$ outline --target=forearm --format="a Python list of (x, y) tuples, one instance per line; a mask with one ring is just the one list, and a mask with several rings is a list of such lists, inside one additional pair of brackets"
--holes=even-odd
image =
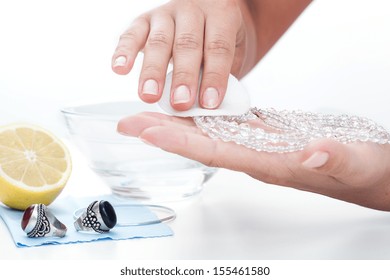
[(281, 37), (311, 2), (313, 0), (246, 0), (241, 3), (243, 9), (243, 13), (247, 13), (249, 15), (246, 24), (248, 32), (248, 55), (245, 61), (241, 77), (242, 76), (249, 72), (266, 54)]

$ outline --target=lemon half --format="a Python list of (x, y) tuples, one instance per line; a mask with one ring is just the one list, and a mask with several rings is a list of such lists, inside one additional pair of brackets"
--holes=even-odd
[(24, 210), (31, 205), (37, 203), (48, 205), (54, 201), (64, 188), (70, 176), (72, 167), (70, 153), (64, 144), (55, 136), (50, 132), (38, 126), (22, 123), (24, 124), (13, 124), (0, 127), (0, 201), (10, 207), (15, 209)]

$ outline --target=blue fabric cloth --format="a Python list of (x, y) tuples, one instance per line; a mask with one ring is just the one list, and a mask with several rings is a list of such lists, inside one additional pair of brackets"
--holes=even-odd
[(7, 226), (12, 236), (17, 247), (28, 247), (46, 245), (65, 244), (106, 240), (119, 240), (136, 238), (159, 237), (170, 236), (174, 233), (166, 223), (160, 223), (143, 226), (116, 226), (107, 233), (102, 234), (92, 233), (85, 233), (77, 232), (74, 226), (74, 212), (78, 209), (87, 207), (92, 202), (96, 200), (105, 200), (109, 202), (113, 205), (117, 215), (118, 223), (139, 222), (159, 219), (147, 206), (133, 207), (119, 207), (115, 208), (115, 205), (124, 204), (140, 204), (133, 200), (120, 200), (112, 196), (101, 196), (99, 197), (92, 197), (76, 198), (70, 197), (60, 198), (47, 207), (67, 228), (66, 236), (62, 238), (54, 237), (31, 238), (27, 237), (26, 233), (21, 229), (21, 220), (23, 215), (23, 211), (17, 211), (0, 204), (0, 215)]

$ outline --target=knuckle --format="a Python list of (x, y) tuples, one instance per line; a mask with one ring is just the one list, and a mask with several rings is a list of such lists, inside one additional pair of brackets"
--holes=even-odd
[[(217, 71), (205, 71), (203, 74), (203, 82), (209, 84), (207, 83), (214, 84), (219, 83), (222, 81), (227, 79), (227, 75), (223, 74), (227, 71), (221, 67), (221, 69), (217, 69)], [(221, 71), (218, 71), (219, 70)]]
[[(128, 48), (127, 48), (124, 46), (120, 46), (122, 45), (118, 46), (117, 46), (115, 50), (115, 53), (125, 54), (128, 53)], [(116, 56), (115, 54), (114, 56)]]
[(211, 40), (207, 43), (205, 48), (206, 52), (208, 52), (214, 54), (229, 55), (233, 55), (234, 48), (230, 42), (224, 38), (225, 37), (220, 35), (215, 38)]
[(179, 35), (178, 35), (175, 42), (175, 48), (178, 50), (196, 50), (200, 49), (201, 46), (200, 41), (195, 34), (189, 33), (183, 33)]
[(149, 46), (160, 48), (161, 47), (169, 47), (170, 45), (170, 36), (168, 36), (165, 32), (161, 31), (157, 31), (152, 33), (151, 33), (149, 37), (147, 42)]
[(154, 76), (158, 76), (164, 71), (162, 66), (158, 64), (152, 63), (149, 64), (149, 63), (144, 65), (142, 70), (143, 74), (147, 73), (149, 75)]
[(137, 36), (137, 32), (134, 30), (129, 30), (125, 32), (126, 33), (121, 34), (119, 40), (122, 41), (132, 41), (136, 40)]
[(193, 72), (192, 74), (190, 71), (183, 69), (177, 69), (173, 74), (173, 79), (177, 81), (184, 81), (188, 80), (188, 78), (193, 76)]
[(128, 28), (120, 35), (119, 40), (122, 41), (137, 41), (141, 36), (142, 38), (142, 30), (145, 28), (141, 28), (149, 25), (149, 20), (147, 15), (143, 14), (134, 20)]

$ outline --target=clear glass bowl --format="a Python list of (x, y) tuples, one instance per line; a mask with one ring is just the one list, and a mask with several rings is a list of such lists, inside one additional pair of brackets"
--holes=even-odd
[(158, 111), (154, 106), (135, 101), (133, 102), (119, 102), (92, 104), (65, 108), (61, 110), (65, 118), (66, 124), (72, 141), (87, 158), (90, 166), (106, 183), (111, 189), (113, 193), (122, 197), (128, 197), (156, 201), (175, 201), (194, 196), (201, 191), (205, 183), (212, 177), (216, 170), (202, 164), (148, 145), (136, 138), (125, 136), (118, 133), (116, 129), (118, 120), (126, 116), (145, 111)]

